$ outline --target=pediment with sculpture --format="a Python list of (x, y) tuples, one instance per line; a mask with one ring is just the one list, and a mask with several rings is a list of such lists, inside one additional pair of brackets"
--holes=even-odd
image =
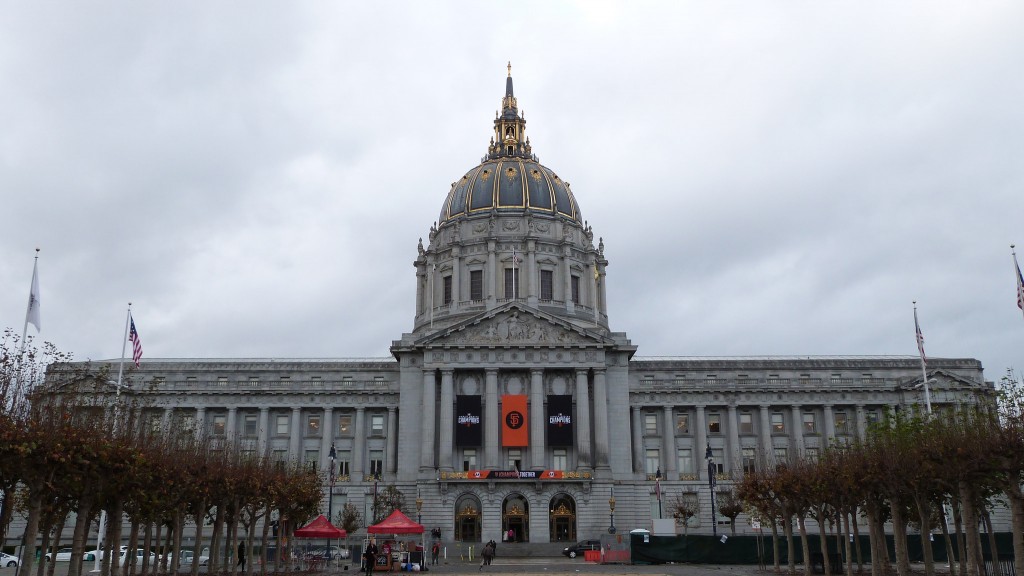
[(517, 307), (513, 307), (503, 311), (487, 315), (447, 329), (440, 333), (426, 339), (422, 344), (430, 345), (478, 346), (506, 345), (511, 346), (528, 345), (599, 345), (607, 343), (601, 336), (546, 317), (543, 313), (524, 310)]

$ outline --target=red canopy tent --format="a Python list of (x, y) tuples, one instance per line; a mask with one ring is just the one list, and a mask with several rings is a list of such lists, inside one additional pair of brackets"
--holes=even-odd
[(406, 534), (413, 533), (420, 534), (424, 532), (424, 526), (412, 521), (404, 514), (399, 510), (395, 510), (391, 515), (377, 524), (368, 527), (367, 531), (372, 534)]
[(347, 532), (332, 525), (324, 515), (320, 516), (302, 528), (296, 529), (293, 536), (301, 538), (321, 538), (332, 539), (337, 538), (339, 539), (347, 537)]

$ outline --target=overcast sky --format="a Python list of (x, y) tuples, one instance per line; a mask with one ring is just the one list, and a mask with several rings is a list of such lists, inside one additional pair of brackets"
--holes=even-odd
[(119, 358), (129, 301), (147, 357), (387, 357), (389, 344), (413, 327), (416, 246), (435, 220), (451, 184), (479, 162), (487, 147), (510, 59), (516, 92), (535, 154), (571, 184), (585, 218), (606, 244), (611, 328), (627, 332), (642, 356), (915, 355), (912, 301), (917, 301), (929, 356), (979, 358), (990, 381), (1024, 365), (1024, 319), (1016, 306), (1010, 243), (1024, 243), (1024, 3), (1018, 2), (542, 2), (3, 2), (0, 13), (0, 326), (22, 331), (35, 251), (39, 247), (43, 338), (80, 360)]

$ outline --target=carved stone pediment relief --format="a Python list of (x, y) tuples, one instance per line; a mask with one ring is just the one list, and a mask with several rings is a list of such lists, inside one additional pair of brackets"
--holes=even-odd
[(434, 344), (451, 344), (463, 346), (486, 345), (555, 345), (594, 344), (595, 340), (551, 322), (516, 310), (512, 310), (467, 327), (444, 338), (434, 341)]

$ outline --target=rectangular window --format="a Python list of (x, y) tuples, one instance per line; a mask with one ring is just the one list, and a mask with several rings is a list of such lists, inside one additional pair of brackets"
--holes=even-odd
[(463, 471), (475, 470), (477, 466), (477, 453), (476, 449), (463, 449)]
[(742, 465), (744, 474), (752, 474), (755, 470), (755, 448), (742, 448)]
[(521, 450), (517, 449), (509, 449), (508, 454), (508, 465), (509, 469), (516, 470), (520, 470), (522, 467), (522, 455)]
[(809, 447), (805, 449), (805, 454), (808, 460), (813, 461), (811, 462), (817, 461), (819, 455), (819, 451), (817, 447)]
[(258, 415), (250, 413), (243, 416), (243, 436), (254, 437), (258, 435)]
[(275, 435), (280, 436), (285, 436), (289, 435), (289, 415), (275, 415)]
[(552, 457), (552, 468), (555, 470), (566, 470), (568, 467), (568, 463), (567, 450), (563, 448), (558, 448), (553, 450)]
[(720, 434), (722, 430), (721, 429), (721, 415), (717, 413), (708, 414), (707, 420), (708, 426), (708, 434)]
[(658, 430), (657, 415), (652, 413), (644, 413), (644, 431), (645, 435), (658, 435)]
[(553, 272), (549, 270), (540, 270), (540, 300), (553, 300)]
[(474, 301), (483, 300), (483, 272), (480, 270), (472, 270), (470, 273), (470, 299)]
[(580, 303), (580, 276), (573, 275), (571, 278), (571, 299), (573, 303)]
[(753, 434), (753, 428), (752, 413), (739, 413), (739, 433), (748, 435)]
[(770, 417), (771, 423), (771, 430), (773, 434), (785, 434), (785, 424), (784, 415), (780, 412), (773, 412)]
[(306, 436), (320, 436), (321, 432), (321, 415), (315, 414), (307, 416)]
[(351, 455), (351, 451), (345, 450), (336, 452), (337, 458), (338, 474), (339, 478), (350, 476)]
[(692, 474), (694, 471), (693, 464), (692, 449), (678, 449), (678, 464), (679, 472), (683, 474)]
[(504, 269), (504, 298), (509, 299), (518, 298), (518, 296), (521, 291), (520, 286), (522, 282), (522, 274), (521, 270), (513, 270), (512, 268)]
[(352, 433), (352, 416), (349, 414), (343, 414), (338, 416), (338, 436), (350, 436)]
[(849, 422), (847, 413), (843, 411), (834, 413), (835, 433), (842, 435), (849, 434)]
[(813, 434), (817, 432), (816, 428), (816, 424), (815, 413), (806, 412), (802, 414), (803, 428), (803, 432), (807, 434)]
[(315, 469), (319, 467), (319, 451), (314, 449), (315, 450), (305, 450), (304, 455), (304, 464)]
[(383, 450), (371, 450), (369, 454), (369, 465), (370, 473), (379, 477), (383, 474)]
[(712, 449), (713, 466), (716, 475), (724, 474), (724, 454), (723, 449)]
[(647, 474), (652, 475), (656, 474), (660, 469), (660, 453), (658, 449), (647, 449), (645, 453), (645, 470)]
[(217, 436), (222, 436), (225, 434), (226, 426), (226, 415), (222, 414), (214, 414), (212, 418), (211, 429), (212, 435)]
[(452, 300), (452, 278), (449, 274), (449, 276), (444, 276), (442, 280), (443, 282), (443, 305), (447, 305), (451, 304)]
[(371, 417), (371, 435), (378, 436), (382, 436), (384, 433), (384, 414), (372, 414)]
[(874, 410), (866, 411), (866, 422), (870, 425), (878, 423), (880, 419), (878, 411)]
[(217, 382), (219, 386), (227, 386), (228, 384), (228, 378), (226, 377), (217, 377)]
[(777, 462), (783, 462), (787, 461), (788, 457), (788, 452), (786, 447), (774, 447), (773, 451)]
[(688, 414), (676, 414), (676, 434), (689, 434), (689, 427), (688, 423), (689, 421)]
[(280, 470), (285, 468), (287, 463), (287, 450), (274, 450), (272, 453), (272, 460), (276, 468)]

